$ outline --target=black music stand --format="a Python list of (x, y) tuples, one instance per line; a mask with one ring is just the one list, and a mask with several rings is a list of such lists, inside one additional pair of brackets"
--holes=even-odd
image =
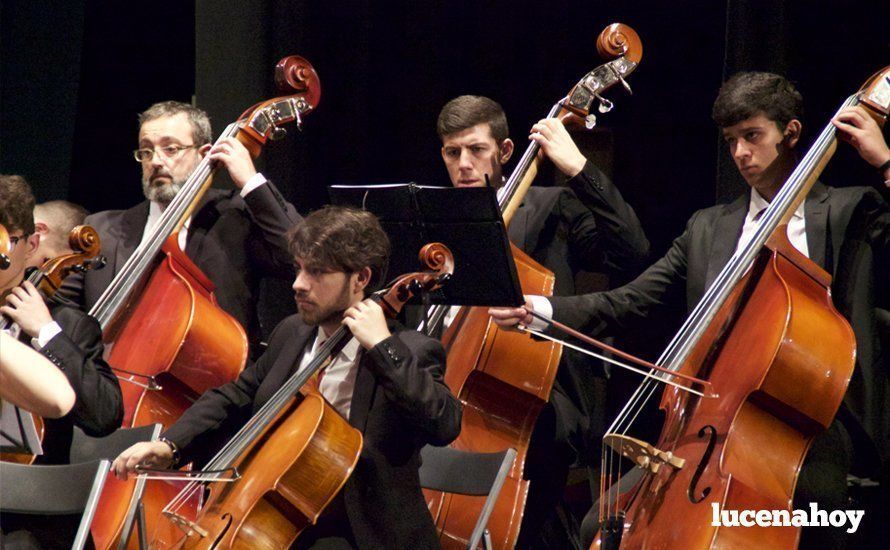
[(418, 270), (417, 254), (422, 246), (431, 242), (442, 242), (452, 251), (455, 261), (454, 276), (448, 283), (428, 297), (431, 304), (515, 307), (525, 303), (502, 217), (493, 188), (468, 188), (462, 189), (420, 186), (411, 183), (373, 186), (329, 186), (329, 192), (333, 204), (356, 207), (369, 211), (378, 217), (392, 244), (392, 251), (387, 278)]

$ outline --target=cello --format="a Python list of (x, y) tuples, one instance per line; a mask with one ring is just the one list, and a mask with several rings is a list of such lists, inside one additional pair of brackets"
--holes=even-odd
[[(352, 337), (349, 327), (341, 325), (319, 348), (308, 364), (290, 376), (198, 474), (202, 479), (189, 483), (163, 510), (167, 518), (154, 540), (157, 546), (177, 545), (188, 548), (287, 548), (309, 524), (315, 523), (321, 513), (343, 486), (357, 463), (362, 447), (362, 432), (353, 427), (307, 384)], [(416, 294), (433, 291), (449, 280), (454, 268), (452, 253), (443, 244), (431, 243), (420, 249), (420, 260), (429, 270), (400, 276), (387, 288), (371, 294), (389, 318), (395, 316), (406, 302)], [(232, 472), (232, 477), (224, 478), (225, 472)]]
[[(211, 184), (214, 162), (204, 157), (165, 210), (157, 223), (117, 274), (90, 311), (102, 327), (108, 362), (119, 376), (124, 402), (124, 428), (159, 423), (168, 426), (204, 391), (235, 379), (244, 367), (248, 353), (247, 336), (242, 326), (216, 303), (213, 284), (178, 246), (178, 231), (190, 216)], [(320, 81), (311, 64), (300, 56), (288, 56), (277, 63), (275, 71), (276, 83), (287, 95), (261, 102), (248, 109), (223, 131), (219, 139), (235, 136), (255, 159), (268, 139), (281, 139), (286, 133), (285, 124), (294, 122), (301, 126), (303, 117), (315, 110), (321, 95)], [(142, 480), (124, 482), (110, 478), (104, 489), (92, 531), (96, 547), (109, 548), (133, 518)], [(149, 487), (142, 497), (148, 522), (157, 516), (165, 500), (160, 488)]]
[[(442, 338), (449, 358), (444, 381), (463, 404), (462, 431), (452, 447), (475, 452), (496, 452), (512, 447), (518, 452), (513, 466), (502, 488), (488, 523), (494, 548), (512, 548), (517, 541), (529, 483), (523, 478), (524, 464), (532, 431), (540, 411), (549, 398), (561, 356), (561, 346), (551, 342), (536, 341), (525, 335), (498, 329), (487, 314), (487, 308), (462, 308)], [(608, 112), (613, 104), (600, 93), (619, 83), (629, 90), (625, 78), (635, 70), (642, 58), (642, 45), (635, 31), (626, 25), (615, 23), (603, 30), (596, 41), (599, 53), (610, 61), (587, 73), (572, 89), (567, 96), (552, 107), (547, 117), (570, 119), (585, 118), (587, 127), (592, 129), (596, 119), (590, 112), (593, 101), (599, 101), (600, 113)], [(481, 498), (430, 491), (424, 491), (444, 547), (465, 547), (484, 503)], [(498, 202), (505, 224), (509, 223), (537, 173), (540, 146), (533, 142), (526, 150), (507, 183), (498, 190)], [(546, 295), (552, 294), (555, 280), (553, 274), (516, 247), (511, 245), (523, 292)], [(444, 315), (446, 308), (439, 306), (431, 312), (432, 326)]]
[[(604, 437), (603, 478), (600, 502), (600, 532), (592, 547), (620, 548), (671, 547), (685, 548), (738, 547), (796, 548), (800, 537), (800, 526), (744, 527), (717, 526), (712, 522), (715, 509), (790, 511), (799, 472), (813, 439), (830, 426), (841, 404), (854, 369), (857, 343), (849, 323), (833, 306), (830, 275), (789, 244), (786, 225), (837, 148), (834, 126), (829, 123), (766, 209), (750, 243), (735, 252), (657, 362), (659, 366), (706, 379), (718, 397), (706, 400), (666, 387), (659, 405), (666, 415), (659, 441), (651, 446), (626, 435), (640, 409), (656, 388), (649, 380), (638, 388)], [(881, 123), (890, 111), (890, 66), (872, 76), (841, 108), (858, 104)], [(633, 459), (641, 467), (642, 479), (622, 496), (612, 491), (611, 482), (620, 476), (617, 454)]]

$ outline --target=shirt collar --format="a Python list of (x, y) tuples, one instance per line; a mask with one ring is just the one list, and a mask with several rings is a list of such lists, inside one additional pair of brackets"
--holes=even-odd
[[(154, 201), (150, 201), (148, 219), (152, 227), (160, 218), (164, 211), (164, 207), (161, 206), (159, 202)], [(185, 221), (183, 225), (184, 228), (188, 229), (191, 219), (190, 215)]]
[[(763, 211), (768, 208), (770, 204), (757, 190), (752, 188), (751, 191), (749, 202), (748, 212), (746, 217), (746, 221), (750, 221), (756, 218)], [(806, 201), (804, 199), (798, 206), (793, 215), (793, 218), (804, 219), (804, 206)]]
[[(338, 355), (342, 355), (349, 363), (354, 363), (360, 350), (360, 345), (357, 339), (351, 337), (341, 350)], [(317, 351), (320, 346), (324, 344), (328, 337), (320, 326), (317, 330), (317, 336), (312, 350), (313, 356)]]

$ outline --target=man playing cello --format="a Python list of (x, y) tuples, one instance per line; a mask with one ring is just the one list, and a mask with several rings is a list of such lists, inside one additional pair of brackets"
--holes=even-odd
[(363, 548), (438, 548), (438, 539), (420, 489), (418, 474), (420, 448), (426, 444), (446, 445), (459, 435), (461, 408), (444, 383), (445, 354), (440, 342), (416, 332), (387, 324), (380, 306), (366, 297), (381, 284), (389, 254), (389, 242), (378, 221), (371, 213), (329, 206), (308, 216), (289, 233), (289, 241), (298, 273), (293, 285), (299, 314), (284, 319), (273, 332), (268, 350), (233, 382), (205, 393), (157, 442), (140, 443), (123, 452), (112, 465), (117, 476), (124, 477), (141, 465), (167, 467), (193, 460), (210, 442), (228, 439), (248, 417), (268, 400), (286, 378), (308, 365), (323, 342), (341, 325), (348, 326), (354, 338), (345, 345), (325, 370), (319, 386), (321, 394), (353, 426), (363, 432), (364, 442), (359, 462), (345, 486), (318, 521), (296, 540), (300, 548), (324, 544)]

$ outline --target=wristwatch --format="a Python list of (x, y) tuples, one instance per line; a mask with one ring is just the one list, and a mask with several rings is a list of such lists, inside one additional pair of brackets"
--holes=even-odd
[(171, 466), (176, 466), (179, 462), (181, 457), (179, 449), (177, 445), (172, 441), (164, 437), (160, 437), (158, 441), (166, 444), (170, 448), (172, 455), (172, 462)]

